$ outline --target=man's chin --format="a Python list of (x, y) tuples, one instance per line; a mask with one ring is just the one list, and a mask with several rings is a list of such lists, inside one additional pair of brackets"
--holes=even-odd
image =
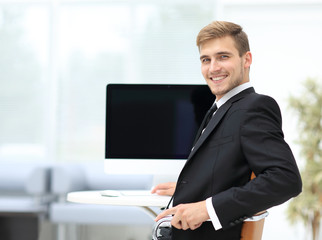
[(218, 100), (224, 95), (228, 92), (226, 91), (221, 91), (215, 90), (211, 90), (212, 94), (214, 94), (215, 95), (217, 100)]

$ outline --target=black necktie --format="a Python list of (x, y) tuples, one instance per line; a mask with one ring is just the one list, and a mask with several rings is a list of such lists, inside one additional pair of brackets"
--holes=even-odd
[(194, 146), (198, 139), (201, 135), (203, 131), (206, 127), (212, 117), (214, 113), (217, 109), (217, 105), (215, 103), (208, 111), (205, 116), (202, 123), (201, 124), (202, 127), (200, 127), (195, 139), (193, 145)]
[(217, 109), (217, 105), (215, 103), (208, 111), (206, 115), (204, 123), (202, 129), (206, 128), (207, 125), (212, 117), (214, 113)]

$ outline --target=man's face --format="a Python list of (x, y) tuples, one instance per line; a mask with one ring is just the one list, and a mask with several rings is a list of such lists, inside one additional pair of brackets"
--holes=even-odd
[(219, 100), (222, 96), (235, 87), (249, 81), (249, 68), (251, 64), (252, 60), (252, 56), (250, 52), (246, 52), (241, 58), (232, 37), (227, 36), (221, 38), (209, 40), (202, 44), (200, 48), (201, 72), (205, 79), (213, 94), (216, 95), (216, 99)]

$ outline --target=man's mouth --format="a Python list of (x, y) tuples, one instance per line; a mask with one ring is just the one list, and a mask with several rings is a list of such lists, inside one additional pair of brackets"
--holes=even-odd
[(209, 78), (213, 81), (220, 81), (226, 78), (228, 75), (220, 75), (222, 76), (211, 77)]

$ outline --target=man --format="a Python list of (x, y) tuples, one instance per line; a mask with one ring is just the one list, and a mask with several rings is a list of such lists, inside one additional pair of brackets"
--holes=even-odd
[[(177, 183), (167, 183), (156, 186), (151, 192), (163, 195), (173, 195), (173, 207), (163, 212), (157, 217), (156, 221), (168, 215), (173, 215), (173, 240), (201, 240), (206, 239), (227, 240), (239, 240), (243, 220), (271, 207), (280, 204), (297, 195), (301, 192), (302, 184), (299, 172), (291, 150), (284, 140), (281, 125), (281, 115), (277, 103), (270, 97), (258, 94), (254, 90), (249, 81), (249, 73), (252, 59), (247, 36), (239, 25), (228, 22), (215, 21), (202, 29), (197, 38), (197, 44), (200, 53), (201, 71), (211, 91), (217, 97), (215, 102), (217, 109), (206, 126), (201, 126), (200, 132), (184, 167), (179, 176)], [(252, 171), (257, 177), (250, 181)]]

